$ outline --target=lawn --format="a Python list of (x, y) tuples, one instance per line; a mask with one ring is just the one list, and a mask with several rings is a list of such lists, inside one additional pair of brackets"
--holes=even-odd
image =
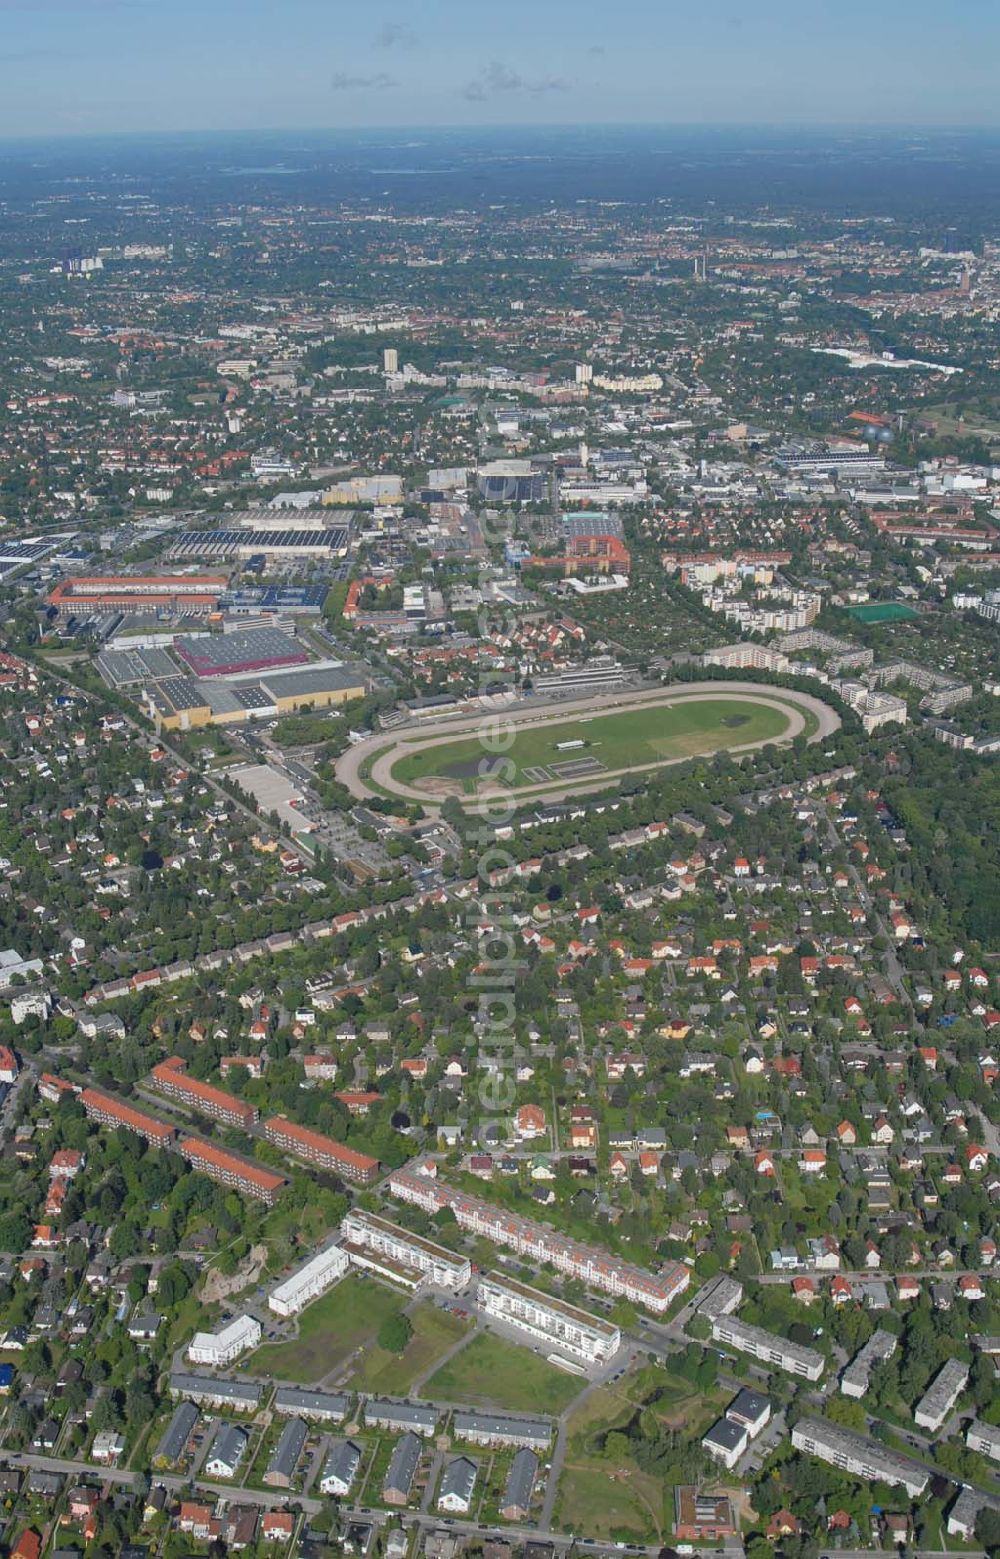
[(306, 1308), (298, 1318), (298, 1338), (285, 1343), (265, 1345), (256, 1351), (248, 1365), (251, 1373), (304, 1384), (313, 1384), (320, 1381), (338, 1366), (344, 1364), (355, 1350), (366, 1344), (372, 1344), (383, 1321), (403, 1308), (404, 1298), (369, 1279), (351, 1274)]
[(355, 1390), (379, 1393), (408, 1394), (414, 1385), (454, 1343), (470, 1330), (470, 1323), (427, 1302), (409, 1315), (415, 1331), (402, 1356), (392, 1355), (374, 1344), (366, 1349), (348, 1383)]
[(609, 1469), (607, 1464), (590, 1466), (565, 1465), (561, 1476), (554, 1520), (557, 1527), (599, 1539), (613, 1538), (648, 1543), (661, 1540), (663, 1529), (662, 1513), (664, 1501), (662, 1492), (653, 1480), (629, 1467)]
[(894, 602), (873, 602), (845, 609), (847, 614), (866, 624), (877, 624), (911, 620), (918, 615), (914, 609), (902, 603)]
[(470, 1343), (432, 1376), (423, 1389), (427, 1396), (436, 1400), (546, 1415), (558, 1415), (584, 1388), (587, 1382), (552, 1365), (528, 1348), (523, 1348), (487, 1333), (478, 1333)]
[[(600, 773), (682, 759), (755, 742), (780, 740), (788, 730), (790, 709), (759, 703), (751, 697), (712, 698), (676, 695), (674, 702), (647, 706), (619, 712), (519, 727), (502, 759), (508, 766), (500, 777), (515, 787), (585, 778), (588, 764), (597, 778)], [(421, 745), (403, 754), (393, 766), (392, 778), (407, 786), (438, 777), (459, 780), (470, 792), (480, 776), (480, 765), (489, 759), (479, 738), (474, 736), (435, 746)]]

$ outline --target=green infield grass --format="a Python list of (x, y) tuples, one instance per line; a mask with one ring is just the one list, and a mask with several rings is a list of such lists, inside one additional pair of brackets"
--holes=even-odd
[(749, 695), (715, 698), (695, 697), (613, 713), (543, 721), (514, 728), (513, 742), (500, 759), (487, 754), (478, 735), (432, 746), (422, 745), (401, 755), (392, 768), (392, 778), (401, 785), (413, 786), (425, 781), (458, 780), (467, 793), (473, 792), (480, 780), (488, 778), (492, 763), (503, 763), (495, 777), (512, 788), (585, 778), (619, 770), (644, 767), (756, 743), (781, 740), (789, 730), (793, 706), (759, 702)]

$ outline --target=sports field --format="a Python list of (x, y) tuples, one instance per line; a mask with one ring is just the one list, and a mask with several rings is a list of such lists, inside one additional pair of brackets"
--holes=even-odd
[(514, 732), (512, 743), (502, 757), (492, 758), (477, 737), (419, 747), (399, 757), (390, 770), (393, 781), (419, 788), (429, 781), (454, 781), (465, 794), (473, 794), (483, 780), (514, 788), (614, 771), (696, 756), (725, 747), (781, 739), (789, 730), (790, 714), (786, 708), (745, 698), (692, 698), (648, 707), (524, 726)]
[(902, 603), (894, 602), (874, 602), (847, 608), (847, 614), (866, 624), (877, 624), (911, 620), (918, 615), (914, 609)]

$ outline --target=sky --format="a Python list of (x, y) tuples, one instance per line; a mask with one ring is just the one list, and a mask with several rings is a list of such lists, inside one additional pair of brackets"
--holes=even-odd
[(995, 0), (681, 0), (0, 0), (0, 136), (19, 136), (287, 128), (607, 123), (816, 125), (998, 126), (1000, 106), (995, 80), (1000, 48), (1000, 7)]

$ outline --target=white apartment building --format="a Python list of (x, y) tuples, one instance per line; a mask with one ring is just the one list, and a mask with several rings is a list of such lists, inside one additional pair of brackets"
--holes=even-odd
[(712, 1327), (713, 1339), (759, 1360), (812, 1381), (818, 1380), (822, 1374), (825, 1362), (822, 1355), (815, 1350), (796, 1344), (766, 1330), (743, 1322), (732, 1316), (725, 1316), (714, 1320)]
[(187, 1347), (187, 1357), (190, 1362), (221, 1368), (229, 1364), (242, 1353), (259, 1345), (262, 1334), (261, 1324), (250, 1315), (245, 1314), (237, 1317), (218, 1332), (197, 1332)]
[(269, 1308), (276, 1314), (283, 1317), (293, 1316), (338, 1281), (348, 1270), (349, 1262), (347, 1254), (339, 1245), (332, 1245), (315, 1255), (273, 1289), (268, 1300)]
[(801, 1419), (792, 1429), (792, 1446), (867, 1482), (882, 1482), (903, 1487), (913, 1500), (920, 1497), (929, 1482), (929, 1474), (919, 1463), (854, 1432), (820, 1419)]
[(548, 1346), (569, 1354), (588, 1364), (603, 1362), (613, 1357), (621, 1345), (621, 1333), (618, 1327), (585, 1311), (510, 1278), (496, 1274), (480, 1276), (477, 1291), (478, 1305), (483, 1312), (524, 1332)]
[(916, 1424), (935, 1433), (940, 1430), (950, 1415), (968, 1382), (970, 1372), (968, 1366), (958, 1359), (949, 1359), (942, 1367), (931, 1383), (924, 1395), (914, 1408), (914, 1420)]
[(977, 1419), (973, 1419), (966, 1430), (966, 1443), (969, 1448), (995, 1461), (1000, 1461), (1000, 1428), (985, 1423)]
[(350, 1211), (342, 1222), (341, 1233), (349, 1259), (353, 1264), (376, 1271), (408, 1287), (416, 1288), (426, 1283), (458, 1292), (472, 1280), (471, 1264), (469, 1259), (431, 1241), (415, 1235), (388, 1220), (367, 1212)]
[(891, 1358), (896, 1350), (899, 1341), (894, 1335), (882, 1329), (877, 1329), (841, 1374), (840, 1389), (843, 1394), (856, 1399), (862, 1398), (868, 1390), (871, 1374), (876, 1365)]

